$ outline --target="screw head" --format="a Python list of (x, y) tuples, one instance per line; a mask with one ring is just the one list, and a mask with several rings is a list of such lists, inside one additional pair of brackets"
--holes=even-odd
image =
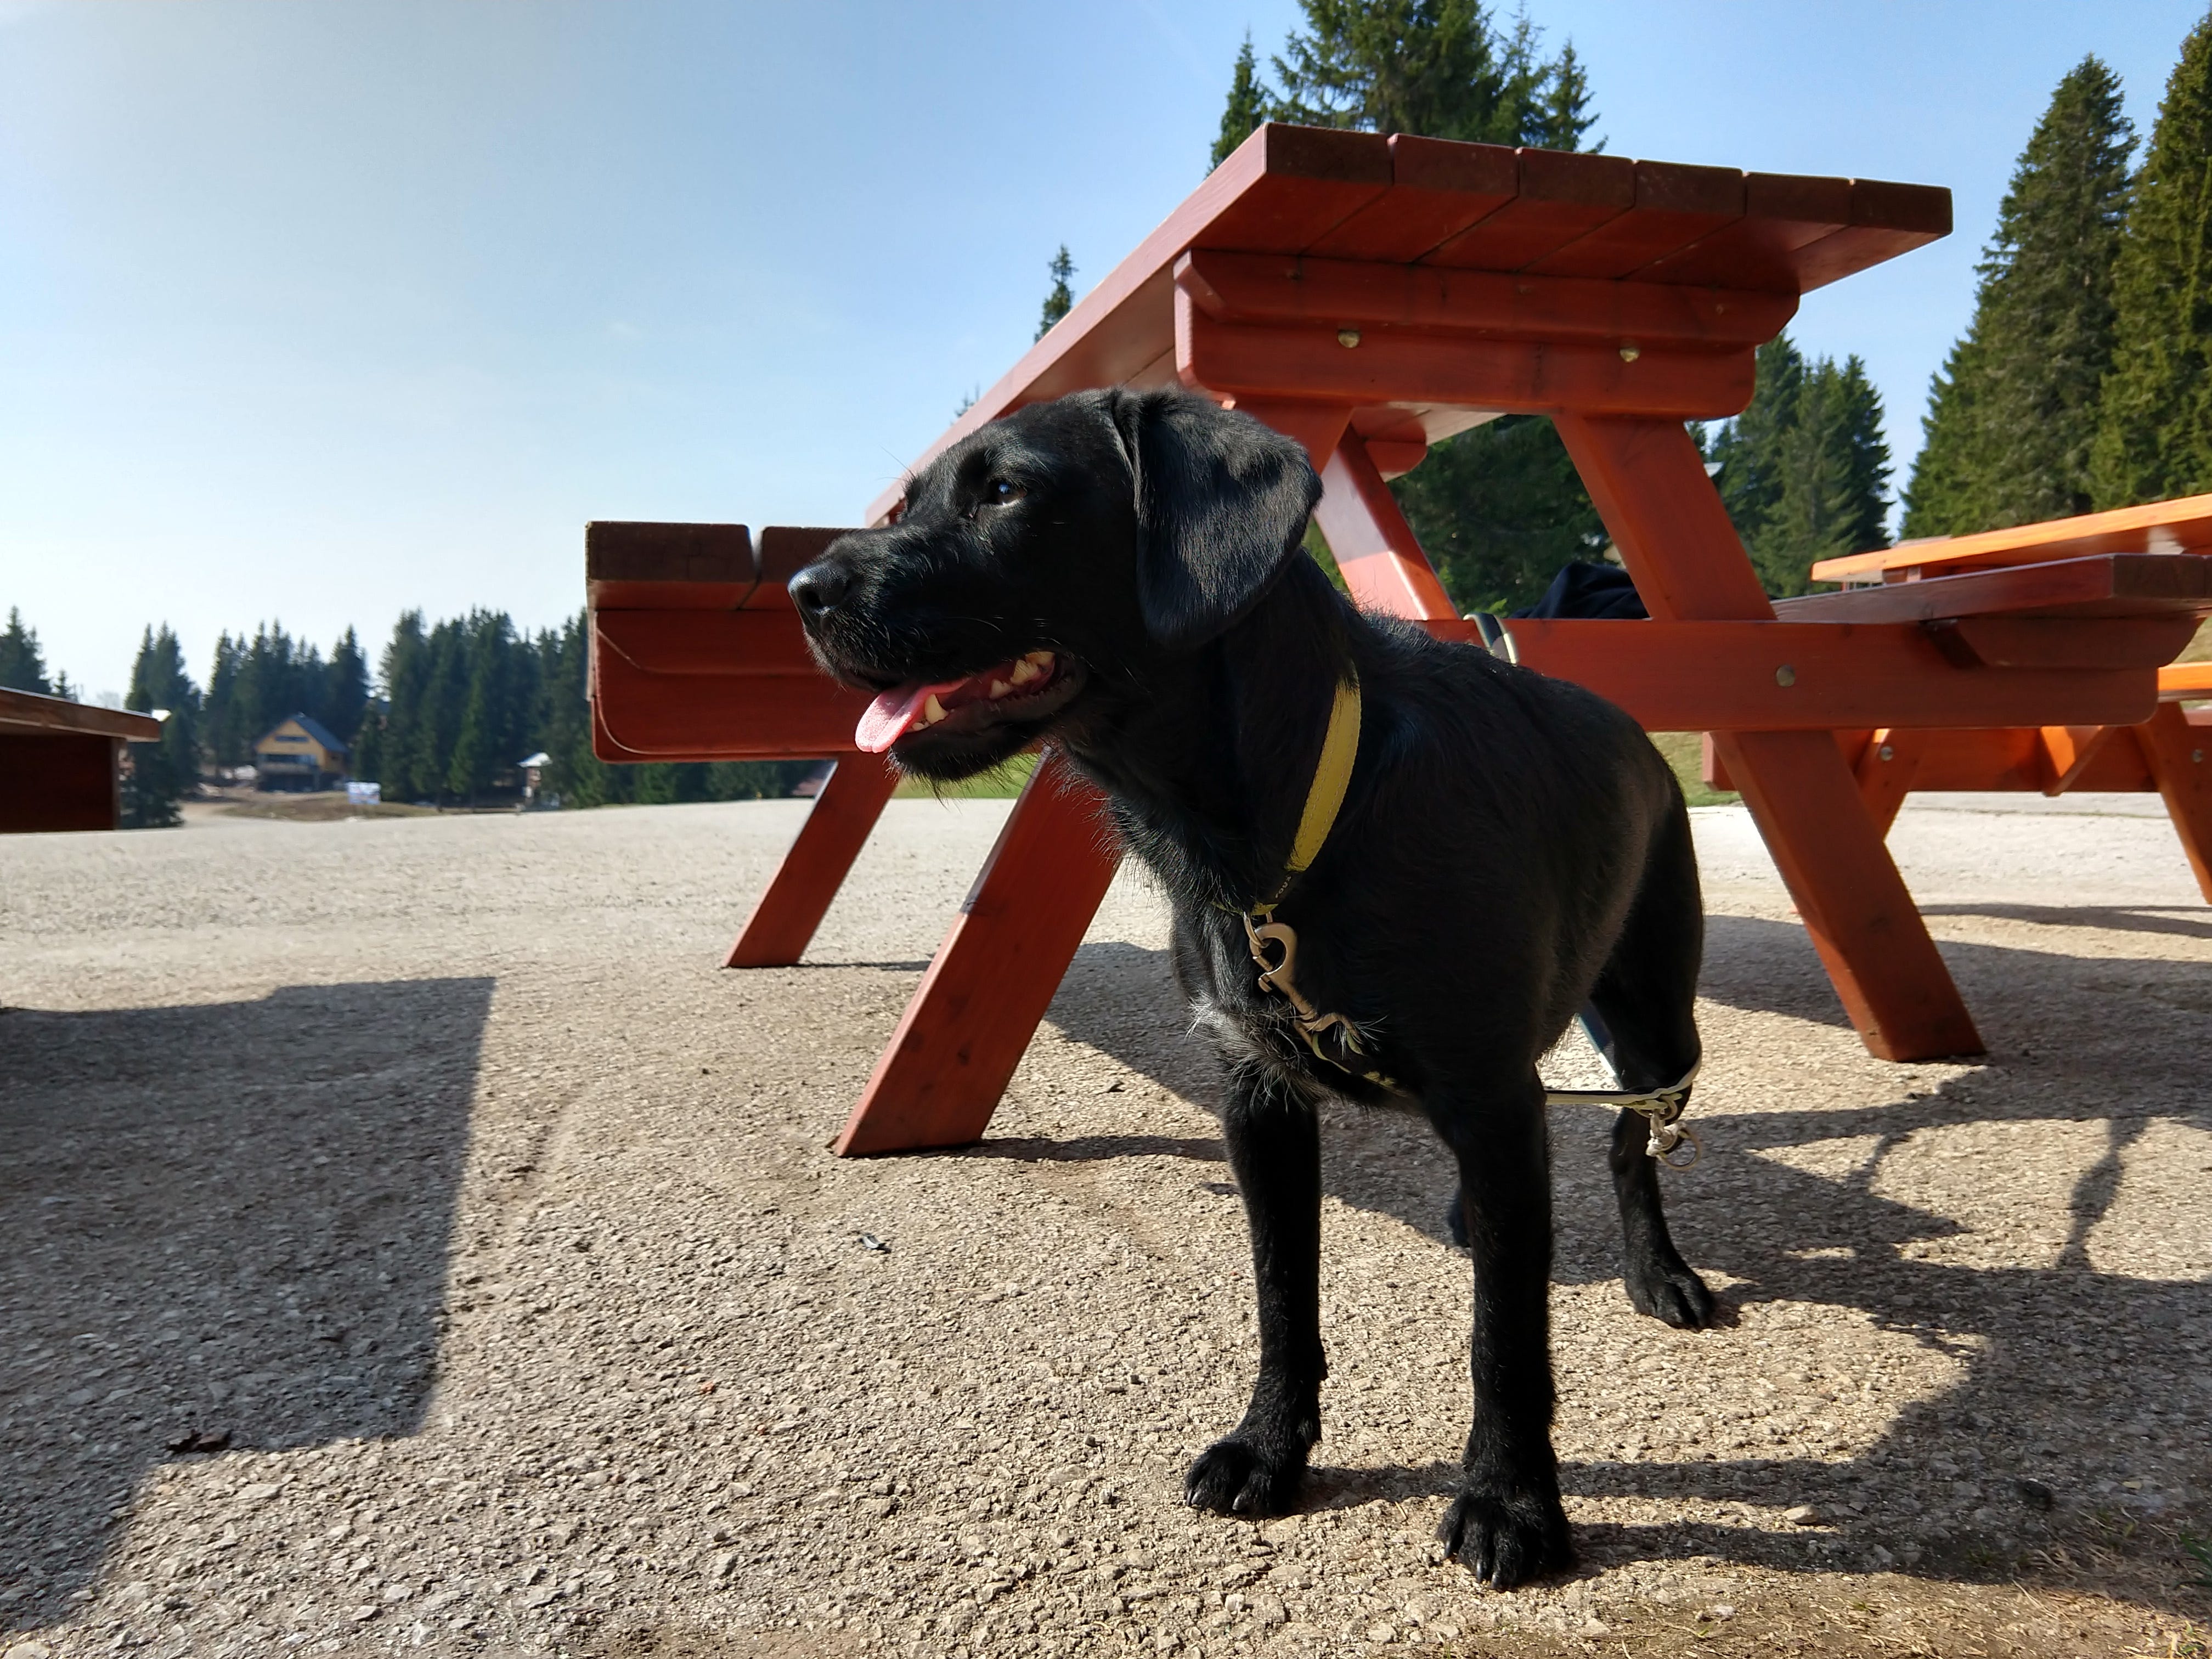
[(1338, 331), (1336, 337), (1340, 345), (1346, 349), (1357, 348), (1361, 342), (1361, 332), (1356, 328), (1344, 328)]
[(1633, 343), (1626, 343), (1619, 348), (1619, 356), (1625, 363), (1632, 363), (1638, 361), (1640, 356), (1640, 348)]
[(1775, 681), (1778, 685), (1784, 688), (1794, 686), (1796, 678), (1794, 666), (1786, 664), (1778, 667), (1775, 672)]
[(1894, 757), (1893, 746), (1887, 744), (1881, 745), (1878, 751), (1879, 758), (1885, 762), (1893, 760)]
[(2204, 752), (2201, 748), (2191, 750), (2191, 759), (2194, 763), (2203, 763), (2204, 757)]

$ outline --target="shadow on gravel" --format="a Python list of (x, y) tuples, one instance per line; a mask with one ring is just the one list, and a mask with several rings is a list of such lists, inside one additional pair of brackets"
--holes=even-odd
[(33, 1629), (59, 1618), (98, 1572), (115, 1516), (153, 1468), (197, 1449), (273, 1449), (415, 1432), (428, 1395), (445, 1301), (447, 1248), (492, 979), (457, 979), (287, 988), (253, 1003), (71, 1012), (9, 1010), (0, 1022), (0, 1631)]
[(1924, 916), (1973, 916), (2022, 921), (2040, 925), (2166, 935), (2212, 940), (2212, 915), (2185, 913), (2183, 907), (2136, 906), (2048, 907), (2011, 904), (1935, 904), (1920, 907)]
[[(1839, 1523), (1806, 1530), (1692, 1524), (1589, 1528), (1592, 1559), (1710, 1557), (1816, 1572), (1916, 1538), (1901, 1569), (1955, 1580), (2047, 1577), (2022, 1553), (2100, 1526), (2206, 1528), (2163, 1495), (2201, 1480), (2208, 1398), (2197, 1386), (2212, 1340), (2212, 1283), (2099, 1271), (2091, 1238), (2120, 1196), (2129, 1153), (2162, 1119), (2212, 1130), (2202, 1077), (2203, 1017), (2212, 1006), (2201, 961), (2077, 957), (2027, 949), (1947, 942), (1942, 949), (1992, 1048), (1984, 1063), (1936, 1090), (1859, 1110), (1799, 1109), (1788, 1100), (1711, 1116), (1705, 1125), (1709, 1155), (1695, 1173), (1668, 1181), (1668, 1214), (1691, 1261), (1735, 1279), (1726, 1300), (1740, 1307), (1771, 1304), (1772, 1395), (1723, 1403), (1717, 1422), (1672, 1420), (1661, 1370), (1620, 1380), (1650, 1410), (1634, 1413), (1637, 1445), (1563, 1467), (1566, 1491), (1822, 1508)], [(2075, 1152), (2064, 1238), (2050, 1240), (2048, 1267), (1971, 1267), (1938, 1260), (1965, 1224), (1884, 1194), (1884, 1162), (1916, 1139), (1965, 1127), (2102, 1124), (2097, 1147)], [(1087, 945), (1049, 1016), (1064, 1033), (1201, 1102), (1213, 1093), (1200, 1042), (1186, 1036), (1163, 951)], [(1817, 1420), (1831, 1400), (1807, 1374), (1823, 1367), (1812, 1306), (1852, 1310), (1869, 1329), (1940, 1352), (1960, 1376), (1948, 1392), (1905, 1406), (1872, 1446), (1832, 1448)], [(1424, 1124), (1409, 1115), (1346, 1112), (1324, 1133), (1326, 1188), (1345, 1204), (1394, 1215), (1443, 1249), (1449, 1167)], [(1717, 1002), (1834, 1027), (1843, 1018), (1802, 929), (1780, 921), (1711, 917), (1705, 994)], [(1618, 1279), (1618, 1224), (1601, 1152), (1610, 1115), (1586, 1108), (1554, 1112), (1559, 1283), (1600, 1284)], [(1442, 1494), (1455, 1489), (1455, 1463), (1314, 1470), (1313, 1507)], [(2158, 912), (1979, 909), (2053, 927), (2116, 926), (2197, 937)], [(1999, 1146), (1952, 1141), (1960, 1197), (2013, 1180)], [(1097, 1137), (1084, 1154), (1019, 1143), (1029, 1158), (1159, 1150)], [(2179, 1573), (2130, 1591), (2168, 1607), (2189, 1605)], [(1792, 1168), (1788, 1153), (1823, 1143), (1825, 1174)]]

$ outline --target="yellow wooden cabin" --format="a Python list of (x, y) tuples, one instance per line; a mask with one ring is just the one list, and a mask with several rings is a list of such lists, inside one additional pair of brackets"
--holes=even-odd
[(334, 787), (346, 779), (349, 748), (311, 716), (300, 713), (283, 720), (253, 744), (257, 787), (263, 790), (307, 791)]

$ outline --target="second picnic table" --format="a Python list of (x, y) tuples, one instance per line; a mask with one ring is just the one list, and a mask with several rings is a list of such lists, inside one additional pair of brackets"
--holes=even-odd
[[(1709, 732), (1715, 767), (1743, 794), (1855, 1028), (1874, 1054), (1899, 1060), (1979, 1052), (1980, 1037), (1888, 852), (1858, 751), (1892, 731), (2135, 729), (2158, 715), (2158, 674), (2212, 600), (2212, 560), (2192, 560), (2154, 594), (2108, 569), (2100, 603), (1960, 601), (2046, 624), (1977, 653), (1921, 612), (1869, 611), (1849, 592), (1802, 603), (1784, 620), (1762, 589), (1685, 422), (1736, 415), (1752, 396), (1754, 351), (1790, 322), (1802, 295), (1948, 234), (1949, 192), (1930, 186), (1758, 173), (1356, 132), (1265, 125), (915, 462), (1017, 408), (1087, 387), (1184, 384), (1251, 413), (1305, 445), (1324, 481), (1317, 521), (1355, 600), (1454, 639), (1474, 640), (1386, 487), (1437, 441), (1502, 413), (1552, 417), (1652, 619), (1508, 623), (1518, 661), (1600, 690), (1652, 730)], [(602, 524), (589, 532), (595, 744), (612, 761), (844, 755), (730, 957), (733, 966), (796, 961), (891, 790), (890, 769), (852, 748), (860, 699), (815, 673), (782, 585), (835, 531)], [(1031, 777), (836, 1144), (847, 1154), (961, 1144), (981, 1135), (1118, 865), (1091, 789), (1049, 757)], [(870, 523), (896, 511), (896, 489), (871, 505)]]

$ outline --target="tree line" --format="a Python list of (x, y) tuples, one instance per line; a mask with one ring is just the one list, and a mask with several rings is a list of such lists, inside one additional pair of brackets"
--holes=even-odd
[[(506, 612), (482, 611), (432, 624), (413, 610), (400, 617), (379, 661), (374, 690), (355, 630), (349, 627), (327, 654), (275, 623), (218, 640), (204, 690), (191, 676), (179, 638), (167, 624), (146, 629), (133, 664), (125, 708), (167, 714), (159, 742), (131, 744), (123, 793), (125, 827), (162, 827), (180, 822), (179, 804), (210, 777), (252, 763), (252, 744), (284, 720), (304, 714), (349, 748), (349, 775), (380, 784), (387, 799), (447, 807), (498, 804), (520, 796), (524, 761), (543, 752), (543, 796), (574, 806), (738, 799), (784, 795), (814, 767), (809, 761), (611, 765), (592, 755), (586, 699), (587, 634), (580, 614), (556, 629), (525, 634)], [(0, 638), (0, 687), (67, 696), (75, 693), (64, 677), (48, 674), (36, 633), (13, 610)]]

